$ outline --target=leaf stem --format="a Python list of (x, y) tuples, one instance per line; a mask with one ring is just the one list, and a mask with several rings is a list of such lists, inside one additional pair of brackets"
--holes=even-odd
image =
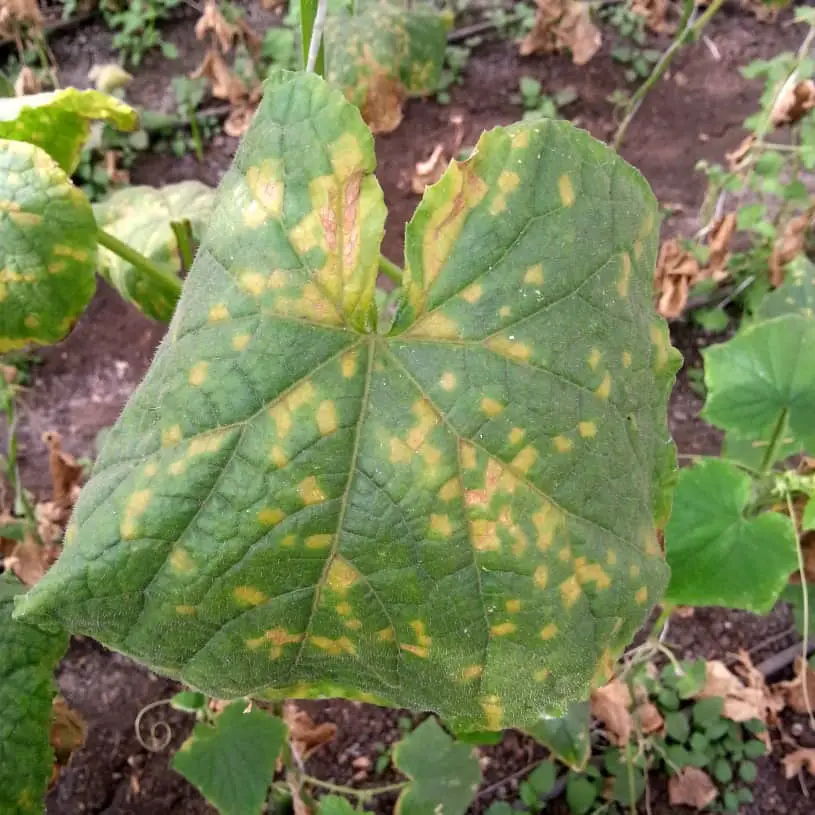
[(327, 0), (300, 0), (301, 32), (302, 53), (304, 70), (324, 76), (325, 72), (323, 33), (327, 10)]
[(625, 115), (619, 126), (613, 142), (613, 148), (618, 151), (623, 143), (627, 130), (645, 98), (665, 72), (677, 54), (688, 40), (696, 39), (721, 6), (725, 0), (714, 0), (700, 17), (694, 21), (693, 13), (695, 5), (694, 0), (685, 0), (682, 18), (679, 33), (656, 65), (647, 79), (636, 91), (628, 102)]
[(364, 789), (358, 789), (325, 781), (303, 773), (301, 778), (302, 782), (321, 787), (330, 791), (364, 800), (380, 795), (401, 790), (408, 786), (410, 782), (406, 781), (377, 787), (372, 787)]
[(181, 282), (172, 271), (166, 268), (162, 268), (133, 248), (101, 228), (97, 227), (97, 239), (98, 243), (131, 264), (142, 274), (147, 277), (170, 299), (174, 301), (178, 299), (181, 289)]
[(194, 255), (192, 245), (192, 234), (190, 221), (187, 219), (179, 221), (172, 221), (170, 225), (175, 236), (178, 247), (182, 268), (185, 271), (189, 271), (193, 263)]
[(767, 475), (777, 458), (780, 447), (783, 441), (783, 435), (786, 427), (788, 411), (785, 407), (781, 412), (775, 426), (766, 452), (761, 465), (760, 473), (762, 477)]
[(403, 281), (403, 270), (383, 255), (380, 255), (379, 260), (379, 271), (399, 286)]

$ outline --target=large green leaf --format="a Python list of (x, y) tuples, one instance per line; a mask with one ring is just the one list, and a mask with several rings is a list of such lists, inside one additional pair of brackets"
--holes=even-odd
[(31, 343), (46, 344), (56, 342), (65, 335), (90, 300), (95, 290), (96, 226), (90, 204), (50, 156), (36, 146), (16, 141), (0, 139), (0, 353)]
[(805, 317), (811, 318), (815, 317), (815, 265), (804, 254), (800, 254), (788, 265), (785, 279), (781, 286), (768, 294), (762, 299), (758, 311), (758, 316), (761, 320), (789, 314), (799, 314)]
[[(216, 192), (198, 181), (186, 181), (159, 188), (141, 186), (125, 188), (116, 192), (104, 202), (95, 206), (94, 211), (99, 226), (164, 268), (177, 273), (181, 270), (178, 242), (172, 227), (173, 222), (189, 221), (193, 239), (199, 243), (212, 212)], [(143, 312), (154, 319), (169, 321), (176, 304), (177, 290), (161, 286), (159, 282), (141, 273), (121, 257), (102, 247), (100, 251), (100, 273), (127, 299), (132, 301)]]
[(773, 512), (766, 512), (754, 517), (745, 515), (752, 484), (750, 477), (729, 461), (710, 459), (681, 471), (674, 497), (673, 513), (665, 532), (666, 555), (672, 572), (666, 599), (673, 603), (683, 605), (716, 605), (767, 613), (774, 604), (797, 563), (795, 532), (789, 517)]
[(571, 769), (578, 770), (584, 769), (591, 754), (589, 734), (590, 715), (588, 702), (577, 702), (571, 704), (563, 717), (543, 717), (526, 729), (526, 732), (549, 749), (552, 755)]
[(9, 139), (32, 143), (46, 151), (67, 174), (72, 174), (78, 165), (82, 148), (90, 133), (91, 120), (105, 121), (121, 131), (134, 131), (138, 124), (138, 114), (133, 108), (113, 97), (95, 90), (79, 90), (73, 87), (58, 91), (33, 95), (0, 99), (0, 139)]
[(705, 378), (708, 395), (703, 414), (709, 422), (743, 439), (769, 442), (777, 432), (801, 449), (815, 450), (815, 367), (812, 350), (815, 346), (815, 321), (798, 315), (785, 315), (750, 326), (728, 342), (704, 350)]
[(473, 799), (481, 781), (480, 767), (473, 749), (470, 745), (458, 743), (441, 728), (433, 717), (426, 720), (393, 748), (393, 763), (412, 780), (402, 792), (394, 810), (394, 815), (425, 815), (436, 812), (442, 812), (446, 815), (464, 815)]
[(22, 604), (30, 619), (60, 621), (214, 696), (233, 697), (268, 689), (298, 697), (328, 687), (415, 709), (435, 709), (458, 731), (526, 725), (586, 694), (594, 677), (605, 672), (662, 592), (668, 575), (654, 531), (673, 472), (673, 449), (666, 431), (665, 404), (678, 361), (650, 304), (657, 227), (656, 204), (643, 178), (608, 149), (563, 121), (526, 123), (485, 133), (470, 161), (454, 164), (424, 198), (407, 232), (408, 296), (391, 336), (373, 333), (373, 296), (385, 211), (374, 171), (373, 140), (355, 108), (315, 76), (276, 73), (220, 190), (211, 224), (153, 368), (109, 435), (75, 512), (61, 559)]
[(326, 56), (329, 80), (342, 88), (347, 98), (360, 109), (365, 120), (375, 132), (391, 132), (402, 120), (402, 104), (405, 98), (430, 94), (437, 88), (444, 59), (449, 18), (428, 6), (408, 10), (391, 2), (369, 2), (361, 5), (355, 14), (339, 14), (330, 19), (326, 35)]
[(273, 779), (277, 760), (286, 738), (286, 727), (280, 719), (258, 708), (247, 710), (247, 702), (238, 701), (226, 707), (218, 716), (214, 725), (202, 722), (197, 723), (191, 736), (187, 739), (173, 758), (172, 767), (198, 788), (208, 801), (215, 805), (221, 815), (259, 815), (263, 809), (269, 787)]
[(5, 815), (25, 815), (44, 812), (43, 802), (53, 763), (53, 755), (49, 742), (52, 702), (56, 689), (52, 674), (67, 646), (68, 635), (47, 633), (31, 625), (12, 620), (13, 599), (25, 590), (9, 571), (0, 576), (0, 811)]

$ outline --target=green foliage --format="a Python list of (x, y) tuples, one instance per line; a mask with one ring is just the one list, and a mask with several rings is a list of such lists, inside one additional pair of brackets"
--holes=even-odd
[(157, 47), (166, 59), (175, 59), (178, 55), (176, 47), (163, 39), (159, 25), (169, 18), (170, 11), (180, 5), (181, 0), (103, 0), (101, 7), (105, 22), (114, 32), (112, 46), (118, 50), (123, 62), (139, 66), (147, 53)]
[(320, 799), (319, 804), (318, 815), (352, 815), (357, 811), (348, 802), (347, 800), (339, 796), (330, 795), (332, 796), (326, 796)]
[(675, 494), (673, 514), (665, 531), (666, 554), (672, 573), (666, 597), (670, 603), (685, 605), (717, 605), (750, 610), (760, 614), (769, 612), (797, 564), (795, 531), (789, 517), (775, 512), (764, 512), (752, 518), (749, 512), (752, 485), (750, 476), (728, 461), (710, 459), (680, 472)]
[(468, 162), (454, 164), (426, 194), (406, 232), (406, 289), (391, 332), (375, 335), (373, 297), (385, 211), (375, 178), (372, 138), (355, 109), (316, 76), (279, 73), (268, 81), (263, 102), (219, 193), (212, 221), (155, 365), (108, 437), (67, 533), (75, 541), (23, 603), (27, 617), (84, 632), (212, 695), (233, 698), (269, 687), (293, 697), (321, 692), (320, 681), (397, 705), (438, 711), (458, 730), (524, 726), (586, 694), (595, 676), (618, 654), (661, 593), (668, 575), (654, 534), (666, 511), (674, 458), (665, 425), (665, 400), (678, 362), (650, 305), (657, 226), (655, 201), (643, 179), (611, 151), (566, 123), (546, 120), (488, 132)]
[(590, 716), (588, 702), (571, 703), (563, 717), (541, 718), (525, 731), (546, 747), (556, 759), (572, 769), (583, 769), (588, 761), (591, 752), (589, 737)]
[(449, 45), (445, 48), (443, 67), (436, 85), (436, 101), (440, 104), (449, 104), (451, 100), (450, 90), (453, 85), (459, 85), (463, 83), (463, 73), (469, 61), (471, 54), (471, 49), (466, 43), (462, 45)]
[(426, 96), (434, 92), (438, 85), (445, 53), (449, 16), (439, 13), (430, 6), (418, 5), (411, 10), (385, 1), (357, 2), (356, 14), (343, 13), (329, 19), (325, 32), (327, 79), (342, 88), (347, 98), (360, 109), (365, 120), (375, 132), (389, 132), (397, 127), (402, 117), (402, 102), (405, 98)]
[(629, 83), (649, 77), (654, 65), (661, 57), (661, 51), (646, 48), (645, 17), (633, 11), (625, 2), (606, 6), (600, 10), (600, 17), (616, 28), (620, 36), (620, 42), (612, 48), (611, 57), (625, 66), (624, 76)]
[[(104, 202), (95, 206), (94, 211), (98, 225), (154, 262), (176, 273), (181, 271), (182, 265), (177, 238), (171, 224), (185, 220), (189, 222), (194, 240), (199, 243), (213, 211), (214, 190), (197, 181), (186, 181), (157, 188), (144, 186), (130, 187), (117, 191)], [(99, 271), (119, 292), (123, 298), (132, 302), (149, 317), (167, 322), (173, 314), (179, 290), (144, 275), (124, 258), (102, 247), (99, 254)]]
[(758, 318), (762, 320), (789, 314), (798, 314), (804, 317), (811, 318), (815, 317), (815, 265), (805, 255), (799, 255), (789, 264), (784, 282), (777, 288), (765, 296), (758, 307)]
[(42, 803), (51, 774), (53, 759), (49, 738), (52, 700), (56, 691), (53, 672), (68, 643), (68, 636), (62, 633), (49, 634), (33, 626), (12, 620), (13, 601), (24, 589), (9, 571), (0, 575), (0, 697), (0, 809), (5, 815), (35, 815), (44, 811)]
[(577, 99), (577, 95), (573, 88), (568, 87), (560, 90), (552, 97), (542, 93), (542, 86), (540, 81), (532, 77), (522, 76), (519, 80), (519, 95), (516, 99), (522, 104), (524, 109), (523, 120), (534, 120), (542, 117), (547, 118), (559, 118), (559, 108), (569, 105)]
[(0, 353), (32, 343), (46, 344), (56, 342), (64, 336), (90, 300), (95, 290), (96, 228), (90, 204), (51, 157), (38, 147), (23, 142), (0, 139), (0, 325)]
[(286, 728), (282, 721), (263, 710), (255, 708), (247, 710), (247, 702), (237, 701), (226, 707), (217, 717), (214, 725), (198, 721), (192, 733), (172, 759), (172, 767), (198, 788), (205, 797), (218, 808), (221, 815), (260, 815), (265, 802), (268, 788), (272, 781), (278, 757), (286, 739)]
[(204, 694), (194, 691), (184, 691), (177, 694), (172, 698), (171, 703), (173, 708), (186, 712), (198, 712), (204, 708), (207, 700)]
[(108, 122), (119, 130), (130, 131), (135, 129), (138, 123), (137, 111), (115, 98), (95, 90), (78, 91), (75, 87), (58, 91), (0, 100), (0, 139), (8, 139), (31, 143), (39, 147), (49, 154), (67, 174), (72, 174), (78, 165), (82, 149), (90, 133), (90, 124), (93, 119)]
[(432, 717), (426, 720), (408, 736), (396, 745), (393, 751), (393, 759), (397, 768), (410, 778), (411, 782), (400, 795), (395, 811), (401, 815), (425, 815), (429, 812), (442, 811), (448, 815), (464, 815), (475, 795), (481, 780), (481, 773), (478, 761), (471, 747), (455, 742)]

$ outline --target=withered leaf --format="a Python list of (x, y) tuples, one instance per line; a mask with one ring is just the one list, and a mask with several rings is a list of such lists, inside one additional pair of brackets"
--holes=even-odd
[(634, 726), (633, 718), (630, 711), (632, 704), (631, 696), (627, 685), (618, 679), (615, 679), (592, 692), (590, 705), (592, 715), (602, 723), (610, 741), (619, 746), (628, 745)]
[(288, 727), (290, 741), (292, 749), (303, 762), (320, 747), (332, 741), (336, 735), (337, 729), (336, 725), (332, 723), (315, 724), (308, 713), (290, 702), (284, 704), (283, 719)]
[(669, 801), (672, 806), (689, 806), (699, 810), (703, 809), (717, 797), (718, 791), (715, 785), (707, 774), (699, 768), (689, 766), (681, 769), (677, 775), (671, 777), (668, 784), (669, 796)]
[(198, 40), (202, 40), (211, 31), (222, 52), (227, 53), (232, 46), (234, 41), (238, 34), (238, 28), (227, 21), (221, 13), (215, 0), (206, 0), (204, 9), (195, 26), (195, 35)]
[(210, 47), (201, 64), (189, 77), (193, 79), (204, 77), (209, 81), (213, 96), (220, 99), (228, 100), (231, 104), (236, 105), (248, 96), (246, 85), (238, 75), (232, 71), (217, 49)]
[(538, 7), (534, 25), (532, 29), (521, 42), (520, 49), (521, 55), (526, 56), (537, 53), (571, 50), (573, 64), (582, 65), (588, 62), (598, 51), (602, 41), (599, 29), (591, 22), (589, 6), (577, 0), (537, 0)]
[(815, 748), (801, 748), (782, 758), (782, 763), (784, 767), (785, 777), (788, 779), (792, 778), (804, 768), (812, 775), (815, 776)]

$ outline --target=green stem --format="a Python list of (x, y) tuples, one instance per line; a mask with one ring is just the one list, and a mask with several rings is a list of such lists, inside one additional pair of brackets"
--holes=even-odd
[(130, 246), (97, 226), (97, 242), (129, 263), (142, 274), (146, 277), (170, 299), (177, 300), (181, 290), (181, 282), (172, 271), (159, 266), (137, 251)]
[[(327, 0), (300, 0), (301, 32), (302, 54), (303, 66), (305, 70), (309, 70), (309, 55), (320, 4)], [(321, 76), (325, 74), (324, 47), (321, 30), (318, 26), (318, 33), (321, 39), (313, 68), (314, 72)]]
[(19, 472), (18, 457), (17, 420), (13, 387), (9, 385), (5, 398), (4, 411), (6, 415), (7, 431), (8, 436), (7, 447), (6, 475), (14, 494), (14, 504), (13, 511), (16, 516), (25, 518), (27, 525), (27, 530), (41, 546), (42, 542), (38, 532), (35, 512), (26, 495)]
[(410, 783), (408, 781), (376, 787), (372, 787), (364, 789), (356, 789), (351, 787), (335, 784), (304, 774), (301, 778), (302, 782), (321, 787), (330, 791), (364, 800), (380, 795), (401, 790)]
[(380, 255), (379, 260), (379, 271), (399, 286), (403, 281), (403, 271), (395, 264), (388, 259), (384, 255)]
[(613, 144), (614, 149), (618, 151), (623, 143), (627, 130), (645, 98), (663, 75), (677, 54), (688, 40), (696, 39), (721, 6), (725, 0), (714, 0), (697, 20), (693, 23), (691, 13), (694, 7), (694, 0), (685, 0), (685, 5), (679, 33), (654, 68), (649, 76), (633, 95), (626, 106), (626, 113), (616, 133)]
[(194, 144), (195, 153), (199, 163), (203, 162), (204, 157), (203, 150), (203, 145), (197, 121), (195, 115), (190, 115), (188, 119)]
[(179, 251), (183, 271), (189, 271), (193, 263), (194, 255), (192, 245), (192, 237), (191, 226), (189, 220), (185, 219), (184, 220), (171, 222), (171, 227), (175, 236)]
[(786, 428), (788, 412), (786, 408), (781, 411), (775, 426), (766, 452), (762, 462), (760, 471), (762, 476), (766, 476), (775, 462), (777, 458), (780, 447), (783, 442), (783, 435)]

